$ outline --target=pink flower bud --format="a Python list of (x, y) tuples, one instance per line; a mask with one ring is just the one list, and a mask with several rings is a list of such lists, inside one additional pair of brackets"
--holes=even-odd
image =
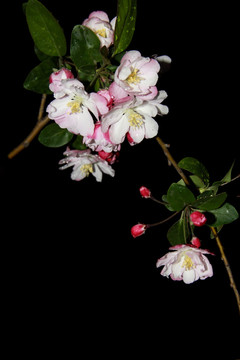
[(191, 241), (192, 245), (196, 246), (194, 247), (200, 248), (201, 244), (200, 240), (198, 239), (200, 238), (194, 237), (193, 237)]
[(198, 211), (195, 211), (190, 214), (190, 218), (192, 222), (195, 226), (199, 226), (199, 227), (203, 226), (206, 223), (207, 219), (204, 214)]
[(134, 225), (131, 229), (131, 235), (135, 238), (144, 234), (146, 229), (146, 225), (144, 224), (136, 224), (138, 225)]
[(146, 198), (150, 198), (151, 196), (151, 191), (147, 188), (143, 186), (141, 186), (139, 190), (142, 197)]

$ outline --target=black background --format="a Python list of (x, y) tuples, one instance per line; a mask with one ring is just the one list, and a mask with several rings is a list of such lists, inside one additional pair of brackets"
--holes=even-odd
[[(4, 306), (2, 310), (6, 320), (4, 331), (9, 353), (14, 351), (34, 358), (38, 355), (49, 355), (64, 354), (65, 358), (76, 358), (87, 352), (87, 359), (94, 356), (136, 358), (140, 355), (148, 359), (159, 358), (205, 358), (235, 359), (240, 357), (239, 332), (239, 317), (235, 298), (214, 240), (209, 240), (207, 232), (202, 239), (202, 245), (217, 255), (209, 256), (214, 272), (214, 277), (188, 285), (163, 278), (155, 266), (157, 259), (168, 251), (166, 233), (170, 224), (148, 230), (144, 236), (134, 239), (130, 235), (130, 227), (138, 222), (153, 223), (169, 216), (164, 208), (140, 197), (138, 188), (144, 184), (160, 199), (171, 183), (179, 179), (174, 169), (169, 166), (156, 140), (146, 140), (132, 148), (126, 142), (122, 147), (119, 163), (114, 166), (116, 173), (114, 178), (104, 175), (102, 183), (97, 183), (92, 176), (80, 182), (72, 182), (69, 170), (59, 171), (58, 164), (64, 149), (47, 149), (35, 139), (28, 148), (11, 160), (6, 155), (27, 136), (35, 124), (41, 96), (23, 89), (22, 84), (29, 71), (39, 62), (33, 52), (33, 45), (21, 7), (21, 0), (6, 6), (7, 25), (3, 24), (2, 60), (3, 94), (1, 128), (1, 176), (3, 207), (2, 225), (3, 265), (2, 273)], [(189, 5), (162, 2), (156, 7), (155, 0), (138, 1), (138, 14), (135, 34), (129, 49), (137, 49), (145, 56), (166, 54), (172, 58), (171, 69), (159, 79), (158, 89), (167, 90), (168, 98), (164, 101), (170, 110), (167, 116), (158, 119), (160, 137), (171, 146), (170, 150), (177, 161), (186, 156), (196, 157), (206, 165), (213, 181), (223, 178), (235, 158), (234, 177), (239, 173), (239, 107), (238, 103), (239, 61), (236, 6), (230, 3), (209, 7), (208, 2)], [(111, 20), (116, 14), (116, 1), (92, 1), (87, 2), (69, 0), (65, 3), (53, 0), (43, 2), (59, 21), (69, 42), (73, 25), (80, 24), (92, 10), (106, 10)], [(224, 227), (220, 235), (239, 288), (239, 221)], [(239, 209), (239, 180), (228, 186), (230, 201)]]

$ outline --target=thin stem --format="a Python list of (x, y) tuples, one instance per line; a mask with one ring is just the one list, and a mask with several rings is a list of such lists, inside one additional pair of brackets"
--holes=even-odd
[(28, 136), (15, 148), (8, 154), (8, 158), (11, 159), (27, 147), (28, 147), (31, 142), (41, 130), (49, 121), (50, 120), (48, 117), (48, 116), (43, 117), (44, 108), (46, 100), (46, 94), (43, 94), (42, 96), (38, 114), (37, 121), (37, 122), (32, 130)]
[(190, 184), (189, 180), (187, 178), (179, 166), (178, 166), (176, 162), (170, 153), (165, 144), (161, 139), (161, 138), (157, 136), (156, 139), (158, 143), (161, 147), (165, 155), (169, 161), (174, 167), (179, 174), (183, 180), (185, 184), (189, 186)]
[(179, 214), (179, 211), (175, 212), (175, 213), (171, 215), (167, 218), (159, 222), (151, 224), (146, 224), (147, 229), (148, 228), (160, 225), (166, 222), (171, 219), (178, 214)]
[(227, 271), (230, 283), (230, 285), (233, 289), (237, 302), (238, 308), (240, 314), (240, 296), (234, 280), (230, 266), (227, 258), (225, 254), (224, 250), (217, 232), (215, 228), (211, 226), (211, 230), (215, 238), (219, 249), (221, 254), (222, 259), (224, 263), (226, 270)]

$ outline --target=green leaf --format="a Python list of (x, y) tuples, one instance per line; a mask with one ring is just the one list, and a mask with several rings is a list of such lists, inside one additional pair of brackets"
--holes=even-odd
[(43, 4), (36, 0), (29, 0), (26, 7), (26, 17), (30, 33), (37, 48), (45, 54), (51, 56), (58, 56), (60, 57), (65, 55), (67, 49), (66, 40), (63, 31), (58, 22), (55, 18)]
[(79, 150), (83, 150), (87, 149), (87, 147), (84, 143), (83, 145), (83, 136), (79, 135), (77, 135), (75, 140), (73, 141), (72, 145), (75, 149)]
[(181, 160), (178, 164), (179, 167), (190, 172), (191, 173), (199, 177), (204, 183), (207, 187), (209, 184), (209, 174), (207, 170), (203, 164), (201, 162), (194, 158), (190, 157), (185, 157), (185, 158)]
[(180, 219), (170, 227), (167, 233), (167, 236), (168, 240), (172, 246), (174, 246), (178, 244), (181, 244), (186, 243), (186, 238), (184, 229), (185, 225), (186, 225), (184, 220), (182, 219)]
[(40, 133), (38, 138), (39, 142), (45, 146), (50, 147), (60, 147), (67, 144), (72, 138), (73, 134), (68, 131), (67, 129), (63, 129), (59, 127), (56, 123), (54, 123), (46, 126)]
[(49, 77), (55, 67), (57, 67), (57, 59), (55, 58), (50, 58), (46, 60), (45, 60), (30, 71), (25, 80), (23, 85), (25, 89), (33, 91), (38, 93), (45, 94), (52, 94), (52, 93), (49, 88)]
[(86, 27), (82, 25), (77, 25), (73, 28), (71, 36), (70, 53), (72, 60), (75, 64), (79, 71), (83, 73), (87, 73), (91, 75), (95, 74), (95, 69), (97, 62), (101, 62), (102, 58), (100, 51), (100, 41), (97, 36), (93, 31)]
[(195, 207), (198, 208), (198, 209), (207, 211), (216, 209), (220, 207), (225, 201), (227, 197), (227, 193), (223, 192), (223, 193), (216, 195), (214, 195), (204, 196), (204, 192), (203, 195), (196, 202), (192, 204), (194, 208)]
[(116, 23), (114, 39), (114, 51), (113, 56), (124, 51), (129, 45), (132, 39), (135, 29), (136, 18), (137, 10), (137, 0), (118, 0), (117, 18)]
[(213, 215), (213, 219), (207, 215), (206, 216), (208, 219), (208, 225), (215, 227), (217, 227), (223, 225), (228, 224), (238, 219), (239, 215), (235, 207), (228, 203), (226, 203), (221, 207), (219, 208), (208, 212), (208, 214), (209, 214)]
[(193, 194), (186, 186), (175, 183), (173, 183), (169, 188), (167, 194), (167, 199), (170, 206), (173, 210), (178, 211), (182, 210), (185, 206), (194, 202), (195, 201), (195, 197)]

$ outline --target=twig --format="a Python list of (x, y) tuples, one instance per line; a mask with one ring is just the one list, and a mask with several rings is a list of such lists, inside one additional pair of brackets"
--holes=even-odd
[(38, 114), (37, 122), (36, 124), (28, 136), (15, 148), (8, 154), (8, 158), (11, 159), (24, 149), (29, 146), (29, 145), (31, 142), (41, 130), (49, 121), (50, 120), (48, 117), (48, 116), (43, 117), (44, 107), (46, 99), (46, 94), (43, 94), (42, 97)]
[(222, 259), (224, 263), (225, 267), (227, 271), (230, 282), (230, 285), (233, 289), (236, 298), (239, 311), (240, 314), (240, 296), (234, 280), (230, 266), (227, 258), (224, 252), (224, 250), (217, 232), (215, 228), (211, 226), (211, 230), (215, 238), (219, 249), (221, 254)]
[[(233, 289), (236, 298), (239, 311), (239, 315), (240, 313), (240, 298), (235, 281), (234, 280), (230, 266), (226, 256), (224, 250), (217, 232), (215, 228), (211, 226), (211, 230), (216, 240), (218, 248), (219, 248), (223, 262), (229, 277), (230, 283), (230, 285)], [(161, 147), (164, 153), (168, 160), (174, 167), (179, 174), (186, 185), (188, 186), (191, 184), (185, 175), (179, 167), (167, 148), (164, 142), (158, 137), (156, 137), (156, 139), (158, 143)], [(238, 175), (236, 178), (240, 177)]]

